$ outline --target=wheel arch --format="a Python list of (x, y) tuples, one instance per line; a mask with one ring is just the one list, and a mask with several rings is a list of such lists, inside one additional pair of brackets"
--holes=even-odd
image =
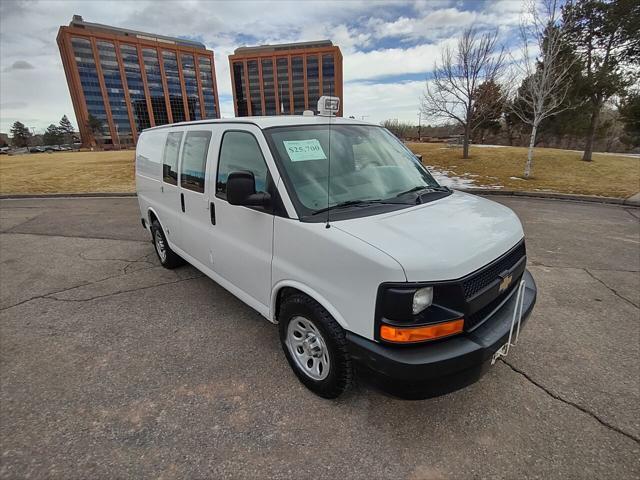
[(148, 207), (147, 212), (147, 216), (149, 224), (150, 227), (154, 219), (156, 220), (162, 225), (158, 214), (154, 208), (152, 207)]
[(343, 329), (348, 330), (348, 326), (344, 318), (340, 313), (326, 298), (310, 287), (300, 282), (292, 280), (284, 280), (279, 282), (273, 287), (271, 296), (270, 319), (273, 323), (278, 323), (278, 314), (282, 300), (288, 296), (295, 293), (301, 293), (306, 295), (319, 304), (330, 314)]

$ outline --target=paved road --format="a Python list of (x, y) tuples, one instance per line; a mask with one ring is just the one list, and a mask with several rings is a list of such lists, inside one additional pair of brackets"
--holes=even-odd
[(410, 402), (387, 397), (361, 384), (336, 402), (316, 398), (299, 384), (281, 354), (275, 327), (190, 266), (169, 272), (158, 266), (149, 239), (139, 225), (135, 198), (115, 199), (8, 200), (0, 202), (0, 406), (1, 478), (253, 478), (363, 478), (424, 479), (447, 478), (638, 478), (640, 474), (640, 316), (639, 210), (614, 206), (513, 198), (498, 199), (516, 210), (525, 223), (531, 269), (539, 285), (539, 301), (519, 346), (474, 386), (440, 398)]

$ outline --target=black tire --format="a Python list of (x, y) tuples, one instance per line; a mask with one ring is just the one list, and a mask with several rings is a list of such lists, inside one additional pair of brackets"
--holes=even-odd
[[(304, 294), (295, 293), (285, 298), (282, 303), (278, 318), (280, 339), (283, 350), (288, 362), (298, 378), (306, 387), (321, 397), (332, 399), (338, 397), (351, 385), (353, 377), (353, 367), (347, 347), (345, 332), (327, 311), (318, 303)], [(329, 361), (328, 375), (324, 379), (318, 380), (310, 377), (295, 360), (287, 344), (287, 334), (290, 322), (297, 317), (302, 317), (312, 323), (320, 333), (328, 355)]]
[[(166, 237), (160, 224), (157, 220), (153, 220), (151, 224), (152, 243), (153, 242), (155, 251), (162, 266), (168, 269), (173, 269), (186, 263), (181, 257), (171, 250), (167, 241)], [(164, 245), (164, 256), (160, 250), (160, 245)]]

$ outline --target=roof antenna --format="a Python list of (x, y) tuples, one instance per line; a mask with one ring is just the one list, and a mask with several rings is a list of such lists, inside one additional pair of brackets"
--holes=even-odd
[[(332, 147), (331, 140), (331, 116), (329, 113), (328, 123), (329, 121), (328, 128), (328, 164), (327, 187), (327, 215), (325, 228), (330, 228), (330, 189), (331, 167), (331, 151)], [(333, 92), (332, 91), (332, 82), (330, 85), (330, 96)]]
[[(326, 210), (327, 214), (325, 227), (330, 229), (330, 203), (331, 155), (331, 117), (336, 115), (339, 109), (340, 100), (338, 97), (330, 96), (322, 96), (318, 99), (317, 108), (320, 116), (328, 116), (328, 141), (329, 145), (328, 160), (327, 187), (327, 206)], [(333, 81), (330, 85), (330, 93), (333, 93)]]

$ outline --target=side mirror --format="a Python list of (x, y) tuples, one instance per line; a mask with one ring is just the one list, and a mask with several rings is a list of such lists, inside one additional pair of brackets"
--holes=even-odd
[(414, 154), (417, 159), (422, 163), (423, 157), (421, 154)]
[(231, 205), (250, 206), (255, 206), (268, 208), (270, 203), (270, 195), (267, 193), (256, 193), (255, 182), (255, 178), (253, 173), (249, 171), (238, 171), (230, 173), (227, 179), (226, 192), (227, 200)]

